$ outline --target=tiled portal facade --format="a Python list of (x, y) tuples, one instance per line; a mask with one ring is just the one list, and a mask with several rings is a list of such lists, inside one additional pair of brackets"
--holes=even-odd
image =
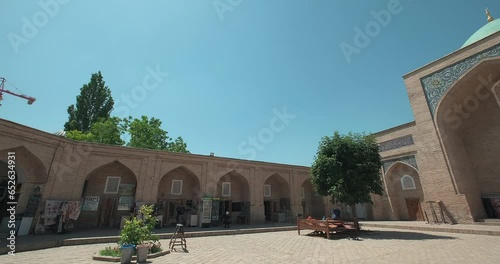
[(445, 212), (451, 220), (460, 223), (467, 223), (487, 218), (500, 218), (500, 33), (495, 33), (471, 45), (465, 47), (404, 76), (406, 87), (414, 115), (415, 121), (377, 133), (383, 164), (382, 172), (386, 191), (382, 197), (374, 196), (374, 213), (376, 219), (411, 220), (424, 220), (433, 216), (428, 201), (441, 201)]

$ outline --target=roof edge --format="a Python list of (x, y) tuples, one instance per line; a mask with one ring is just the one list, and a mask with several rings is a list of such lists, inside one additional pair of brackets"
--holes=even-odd
[(292, 169), (301, 169), (310, 170), (309, 166), (280, 163), (263, 161), (253, 160), (248, 160), (228, 157), (218, 156), (213, 156), (200, 154), (172, 152), (140, 148), (99, 143), (93, 143), (75, 140), (60, 136), (35, 128), (31, 127), (8, 120), (0, 118), (0, 126), (2, 122), (4, 122), (14, 127), (16, 126), (22, 129), (29, 130), (33, 131), (48, 138), (55, 140), (64, 140), (76, 144), (85, 144), (94, 145), (105, 148), (118, 149), (123, 150), (136, 151), (146, 153), (153, 153), (157, 154), (164, 153), (168, 155), (177, 156), (192, 157), (205, 158), (209, 158), (221, 161), (226, 160), (231, 160), (241, 162), (249, 163), (253, 163), (257, 165), (266, 166), (272, 165), (276, 166), (295, 167)]
[(438, 63), (458, 54), (466, 51), (467, 50), (479, 45), (489, 40), (500, 36), (500, 32), (495, 33), (464, 47), (462, 47), (442, 57), (424, 65), (404, 75), (403, 74), (403, 79), (406, 79), (413, 75), (414, 75), (434, 65), (438, 64)]
[(411, 122), (406, 123), (390, 128), (374, 133), (372, 134), (377, 137), (383, 135), (381, 134), (386, 134), (390, 132), (391, 132), (405, 128), (414, 126), (416, 125), (415, 121), (411, 121)]

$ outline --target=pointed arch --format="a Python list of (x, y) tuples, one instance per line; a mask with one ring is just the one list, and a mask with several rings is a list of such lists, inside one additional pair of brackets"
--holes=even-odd
[(114, 160), (112, 161), (107, 163), (99, 166), (91, 170), (86, 176), (86, 180), (87, 180), (93, 175), (98, 172), (103, 170), (107, 171), (112, 170), (117, 170), (125, 172), (128, 175), (133, 175), (135, 180), (137, 181), (137, 177), (133, 171), (133, 170), (118, 160)]
[(4, 158), (8, 156), (8, 153), (15, 153), (15, 158), (16, 168), (20, 178), (19, 180), (23, 181), (23, 183), (40, 184), (45, 184), (48, 177), (46, 168), (42, 161), (32, 152), (24, 146), (20, 146), (18, 147), (0, 150), (0, 157), (2, 157), (1, 161), (8, 162)]
[(194, 200), (198, 199), (201, 193), (199, 176), (195, 174), (192, 170), (183, 165), (180, 165), (170, 170), (163, 175), (160, 180), (158, 186), (158, 193), (159, 199), (173, 199)]
[(486, 212), (481, 199), (483, 195), (495, 192), (500, 188), (500, 183), (495, 180), (500, 172), (500, 163), (495, 159), (486, 157), (497, 157), (500, 153), (500, 142), (495, 140), (500, 132), (500, 88), (498, 84), (500, 80), (500, 57), (481, 61), (453, 83), (442, 97), (437, 107), (435, 115), (435, 126), (445, 160), (449, 169), (449, 179), (452, 184), (456, 193), (466, 196), (473, 219), (486, 217)]
[(232, 170), (219, 177), (217, 185), (217, 195), (215, 196), (225, 199), (229, 199), (235, 202), (250, 202), (250, 187), (248, 180), (242, 174), (235, 170)]
[(315, 192), (314, 187), (310, 179), (310, 177), (302, 182), (301, 187), (301, 203), (304, 216), (311, 216), (315, 218), (320, 218), (325, 215), (325, 206), (324, 201), (325, 201), (324, 197), (319, 195)]
[(286, 214), (283, 213), (291, 210), (290, 189), (290, 185), (284, 177), (278, 173), (274, 173), (265, 180), (263, 185), (264, 213), (267, 221), (285, 221)]
[[(416, 168), (408, 164), (398, 161), (391, 165), (386, 172), (384, 181), (387, 195), (388, 197), (393, 220), (424, 220), (424, 217), (420, 208), (420, 204), (424, 201), (424, 196), (420, 181), (419, 174)], [(414, 188), (405, 188), (405, 184), (408, 179), (411, 179), (411, 182)], [(416, 207), (408, 207), (409, 201), (417, 201)]]
[[(466, 89), (468, 82), (475, 82), (479, 81), (482, 86), (486, 85), (492, 80), (488, 80), (488, 75), (493, 74), (498, 67), (500, 67), (500, 58), (494, 58), (484, 59), (480, 62), (465, 72), (456, 80), (452, 83), (446, 91), (444, 91), (436, 105), (435, 112), (433, 113), (433, 117), (436, 121), (438, 118), (438, 113), (443, 112), (442, 108), (447, 108), (446, 103), (447, 100), (461, 90)], [(492, 86), (498, 80), (491, 82)], [(473, 90), (473, 94), (478, 91)], [(479, 86), (475, 86), (472, 88), (476, 88)], [(488, 72), (489, 69), (492, 72)], [(480, 79), (477, 77), (483, 77)]]
[(416, 173), (418, 174), (418, 169), (413, 166), (413, 165), (400, 161), (396, 161), (388, 167), (385, 173), (387, 179), (387, 175), (391, 175), (392, 170), (399, 168), (402, 168), (399, 166), (404, 166), (410, 169)]
[(82, 211), (77, 221), (81, 226), (98, 227), (116, 227), (120, 226), (123, 217), (129, 215), (131, 206), (135, 201), (135, 197), (137, 186), (137, 177), (131, 169), (118, 160), (114, 160), (99, 166), (90, 171), (86, 176), (84, 185), (81, 190), (81, 196), (98, 198), (96, 207), (90, 208), (84, 204)]

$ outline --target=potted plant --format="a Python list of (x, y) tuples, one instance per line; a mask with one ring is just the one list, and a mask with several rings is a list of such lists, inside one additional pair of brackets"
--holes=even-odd
[(142, 219), (133, 218), (130, 220), (126, 220), (125, 224), (121, 232), (120, 239), (119, 243), (122, 245), (122, 262), (123, 259), (128, 257), (129, 251), (125, 252), (123, 249), (129, 249), (123, 246), (126, 245), (134, 245), (137, 253), (137, 262), (145, 262), (150, 249), (150, 244), (158, 241), (159, 239), (153, 232), (156, 223), (156, 219), (152, 215), (153, 210), (153, 206), (149, 206), (143, 205), (140, 209), (141, 214), (143, 215)]

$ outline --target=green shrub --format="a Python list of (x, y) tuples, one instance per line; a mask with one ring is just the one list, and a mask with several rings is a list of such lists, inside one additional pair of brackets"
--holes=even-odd
[(161, 252), (162, 250), (161, 243), (159, 242), (155, 243), (153, 243), (151, 244), (150, 253), (154, 254), (155, 253)]
[(118, 247), (107, 247), (103, 250), (100, 250), (99, 253), (102, 256), (119, 257), (121, 257), (121, 249)]
[(153, 233), (156, 223), (156, 218), (152, 216), (153, 209), (153, 205), (148, 206), (144, 205), (140, 207), (140, 212), (144, 218), (139, 220), (134, 217), (130, 220), (126, 220), (126, 221), (120, 235), (119, 245), (129, 244), (138, 245), (148, 243), (154, 243), (159, 240), (158, 236), (154, 235)]

